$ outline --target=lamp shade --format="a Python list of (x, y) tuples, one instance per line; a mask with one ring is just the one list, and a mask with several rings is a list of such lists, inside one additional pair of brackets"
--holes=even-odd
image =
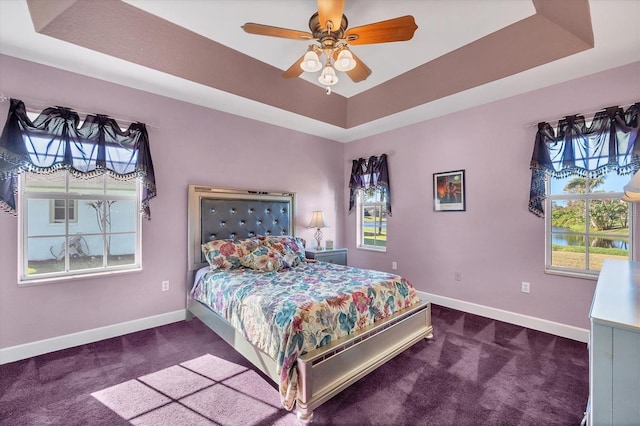
[(339, 71), (346, 72), (351, 70), (356, 67), (356, 62), (353, 58), (352, 54), (349, 50), (345, 49), (338, 54), (338, 58), (334, 64), (335, 69)]
[(336, 75), (335, 71), (331, 65), (327, 64), (323, 70), (319, 78), (319, 82), (324, 85), (329, 86), (334, 85), (338, 82), (338, 78)]
[(308, 226), (310, 228), (323, 228), (328, 227), (325, 222), (324, 218), (324, 214), (323, 211), (314, 211), (310, 222)]
[(640, 202), (640, 171), (636, 172), (627, 185), (624, 186), (624, 195), (622, 198), (623, 201), (630, 202)]
[(621, 197), (622, 201), (633, 203), (635, 203), (640, 202), (640, 194), (636, 194), (624, 192), (626, 193)]
[(319, 57), (316, 52), (312, 51), (308, 51), (305, 55), (303, 60), (299, 66), (306, 72), (314, 72), (318, 71), (322, 68), (322, 64), (319, 59)]

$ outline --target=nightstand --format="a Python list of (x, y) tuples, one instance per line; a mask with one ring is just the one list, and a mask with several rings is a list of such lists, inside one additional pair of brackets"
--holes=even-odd
[(347, 248), (340, 248), (328, 250), (317, 250), (313, 248), (306, 248), (305, 251), (305, 255), (307, 259), (315, 259), (316, 261), (320, 261), (332, 263), (342, 265), (347, 265)]

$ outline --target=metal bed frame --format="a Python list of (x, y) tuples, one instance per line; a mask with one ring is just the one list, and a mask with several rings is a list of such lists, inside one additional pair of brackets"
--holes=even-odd
[[(433, 337), (430, 302), (422, 301), (366, 328), (301, 356), (297, 360), (298, 376), (297, 417), (302, 424), (311, 422), (314, 409), (378, 367), (421, 340)], [(257, 235), (294, 235), (295, 194), (288, 192), (268, 192), (227, 189), (198, 185), (189, 185), (189, 211), (188, 282), (193, 283), (196, 271), (207, 264), (201, 252), (201, 244), (213, 239), (245, 238)], [(275, 360), (250, 343), (224, 319), (202, 303), (190, 298), (188, 288), (187, 293), (187, 318), (197, 317), (255, 366), (275, 382), (279, 383)]]

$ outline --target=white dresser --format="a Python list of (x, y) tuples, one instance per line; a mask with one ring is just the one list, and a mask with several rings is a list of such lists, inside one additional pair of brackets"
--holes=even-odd
[(588, 424), (593, 426), (608, 425), (640, 425), (640, 262), (606, 260), (599, 277), (590, 313), (591, 327), (589, 357), (590, 371), (590, 403), (588, 409)]

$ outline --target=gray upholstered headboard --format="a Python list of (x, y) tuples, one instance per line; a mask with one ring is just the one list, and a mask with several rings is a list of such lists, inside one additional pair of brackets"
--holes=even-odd
[(197, 185), (189, 185), (189, 247), (188, 251), (189, 261), (189, 271), (195, 270), (207, 264), (201, 251), (201, 244), (214, 239), (240, 239), (258, 235), (294, 235), (294, 224), (295, 194), (290, 192), (269, 192), (228, 189)]

